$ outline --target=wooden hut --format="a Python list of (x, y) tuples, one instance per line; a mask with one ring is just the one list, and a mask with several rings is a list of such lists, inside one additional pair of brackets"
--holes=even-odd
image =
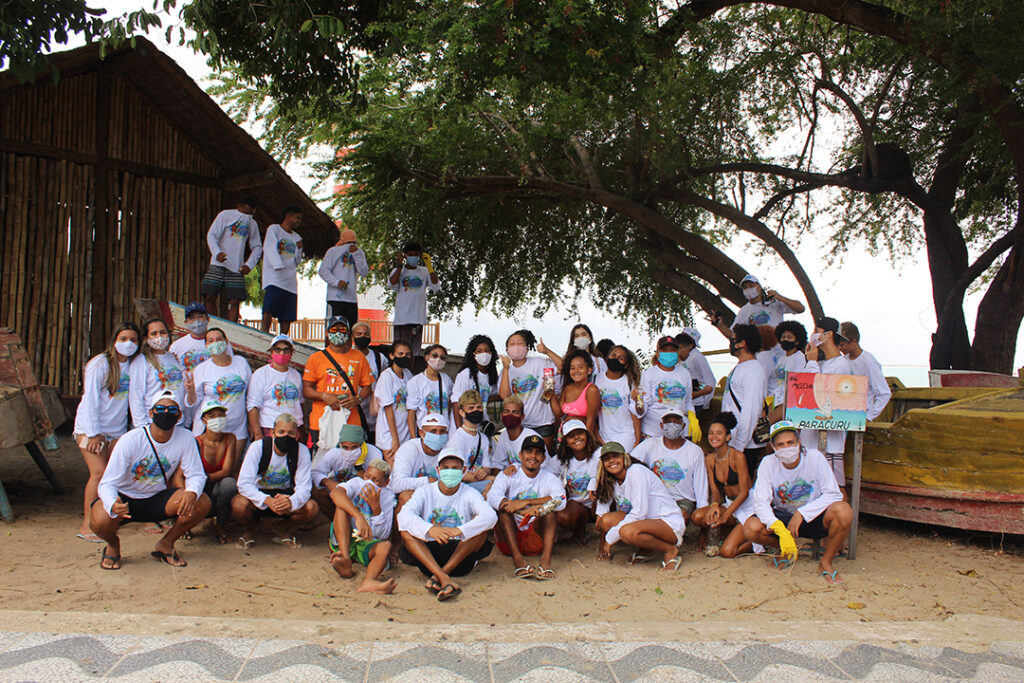
[(261, 202), (256, 214), (262, 236), (287, 205), (301, 206), (304, 214), (302, 233), (306, 254), (320, 256), (334, 243), (338, 232), (328, 216), (289, 178), (280, 165), (175, 63), (146, 40), (136, 38), (135, 47), (109, 52), (103, 60), (96, 45), (52, 55), (59, 79), (46, 72), (27, 84), (0, 72), (0, 326), (11, 327), (22, 337), (40, 382), (58, 386), (63, 396), (80, 394), (82, 367), (90, 356), (102, 350), (112, 329), (122, 320), (137, 320), (133, 302), (137, 296), (187, 302), (199, 298), (200, 281), (210, 258), (204, 235), (216, 214), (250, 193)]

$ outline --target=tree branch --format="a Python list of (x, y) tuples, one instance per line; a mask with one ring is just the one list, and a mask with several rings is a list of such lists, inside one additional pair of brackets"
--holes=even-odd
[(879, 161), (873, 138), (873, 132), (870, 123), (859, 106), (847, 92), (827, 78), (820, 78), (816, 80), (816, 88), (824, 89), (836, 95), (847, 107), (856, 121), (862, 133), (867, 161), (863, 166), (866, 172), (862, 174), (868, 177), (873, 177), (878, 175), (880, 171)]
[(601, 181), (596, 168), (593, 163), (590, 153), (580, 141), (576, 135), (569, 135), (569, 141), (578, 156), (589, 185), (592, 190), (600, 190), (604, 187)]

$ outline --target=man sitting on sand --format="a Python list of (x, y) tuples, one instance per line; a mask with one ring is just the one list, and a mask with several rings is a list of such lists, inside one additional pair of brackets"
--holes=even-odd
[[(177, 539), (205, 518), (211, 507), (211, 501), (203, 492), (206, 479), (196, 442), (190, 431), (175, 426), (181, 415), (181, 409), (173, 391), (163, 391), (155, 395), (150, 407), (151, 425), (131, 430), (119, 439), (113, 449), (98, 488), (98, 496), (91, 505), (91, 529), (107, 543), (100, 564), (102, 569), (117, 570), (121, 565), (121, 550), (118, 532), (121, 524), (129, 522), (157, 522), (174, 517), (174, 523), (157, 543), (152, 556), (171, 566), (184, 567), (186, 563), (175, 550), (174, 545)], [(173, 488), (169, 482), (180, 465), (185, 479), (184, 488)]]
[(290, 413), (280, 413), (274, 421), (274, 436), (265, 438), (250, 445), (244, 457), (238, 480), (239, 494), (232, 499), (232, 519), (246, 529), (236, 545), (246, 551), (254, 544), (256, 518), (272, 518), (273, 542), (297, 549), (302, 546), (293, 534), (294, 529), (314, 519), (318, 512), (317, 504), (310, 499), (311, 485), (310, 453), (306, 446), (297, 442), (298, 423)]
[(313, 487), (312, 496), (323, 514), (329, 518), (333, 518), (335, 505), (331, 496), (334, 489), (342, 483), (358, 477), (364, 470), (366, 463), (383, 458), (382, 450), (373, 445), (365, 442), (365, 432), (360, 425), (346, 424), (340, 429), (338, 445), (324, 452), (318, 453), (311, 466)]
[(817, 569), (828, 584), (833, 585), (844, 582), (831, 563), (848, 536), (853, 518), (851, 506), (844, 502), (830, 465), (819, 451), (801, 447), (797, 428), (793, 422), (784, 420), (771, 425), (770, 442), (774, 450), (773, 456), (765, 456), (760, 464), (752, 493), (754, 514), (744, 524), (745, 537), (753, 543), (780, 549), (782, 558), (773, 558), (776, 568), (788, 568), (796, 559), (798, 553), (795, 538), (828, 539)]
[[(534, 435), (524, 439), (520, 454), (521, 464), (513, 474), (501, 473), (494, 479), (487, 496), (487, 501), (498, 513), (498, 525), (495, 535), (499, 550), (513, 559), (515, 578), (546, 580), (553, 579), (555, 574), (551, 566), (551, 556), (557, 533), (557, 516), (552, 513), (565, 508), (565, 489), (559, 478), (552, 474), (541, 470), (546, 454), (546, 445), (541, 437)], [(533, 556), (540, 554), (541, 558), (536, 569), (525, 562), (524, 555)]]
[(388, 566), (388, 555), (391, 548), (390, 538), (395, 505), (395, 495), (387, 486), (391, 468), (383, 459), (375, 459), (366, 464), (361, 477), (356, 477), (332, 487), (330, 496), (334, 506), (333, 520), (330, 531), (329, 544), (332, 552), (330, 563), (340, 576), (350, 579), (353, 575), (352, 564), (353, 560), (366, 567), (366, 575), (357, 592), (393, 593), (396, 584), (393, 578), (383, 582), (377, 579)]
[(401, 556), (403, 562), (417, 566), (424, 575), (431, 577), (425, 587), (436, 593), (439, 601), (449, 600), (461, 592), (461, 588), (452, 581), (452, 577), (466, 576), (483, 559), (491, 553), (492, 543), (487, 540), (488, 531), (497, 523), (497, 515), (479, 492), (469, 486), (461, 485), (466, 468), (463, 456), (454, 449), (444, 449), (438, 456), (438, 481), (417, 488), (396, 517), (404, 543)]

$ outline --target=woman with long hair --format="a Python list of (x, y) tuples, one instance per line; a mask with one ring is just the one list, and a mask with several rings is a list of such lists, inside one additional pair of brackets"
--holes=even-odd
[[(484, 423), (481, 427), (489, 437), (494, 428), (487, 429), (487, 407), (489, 402), (500, 399), (498, 389), (498, 355), (491, 337), (484, 335), (474, 335), (467, 344), (461, 368), (454, 381), (452, 392), (456, 400), (469, 390), (475, 390), (480, 394), (484, 408)], [(461, 427), (463, 418), (462, 411), (453, 403), (453, 414), (457, 428)]]
[(594, 497), (590, 490), (590, 483), (596, 479), (599, 464), (600, 448), (595, 438), (579, 420), (571, 420), (563, 424), (563, 437), (558, 445), (556, 454), (561, 470), (561, 478), (565, 488), (566, 507), (556, 513), (559, 527), (572, 531), (575, 538), (582, 538), (587, 523), (594, 520)]
[[(192, 381), (187, 385), (186, 406), (200, 406), (207, 402), (216, 402), (226, 410), (226, 425), (222, 432), (231, 433), (235, 436), (233, 459), (235, 470), (232, 474), (237, 476), (249, 431), (246, 409), (247, 391), (252, 372), (247, 361), (240, 356), (229, 356), (229, 343), (225, 333), (220, 327), (210, 327), (205, 333), (206, 346), (212, 356), (195, 367)], [(202, 415), (196, 414), (192, 428), (195, 435), (201, 435), (206, 428)]]
[(399, 447), (411, 437), (407, 415), (408, 382), (414, 377), (409, 369), (412, 362), (412, 348), (409, 342), (399, 339), (392, 344), (387, 367), (381, 372), (374, 390), (379, 410), (377, 415), (375, 444), (381, 449), (385, 460), (389, 465), (394, 463), (394, 456)]
[(500, 396), (504, 399), (514, 394), (522, 400), (523, 406), (522, 426), (533, 430), (544, 439), (549, 452), (553, 452), (555, 430), (555, 418), (550, 405), (544, 398), (545, 390), (544, 384), (546, 371), (555, 385), (552, 395), (558, 394), (557, 380), (555, 382), (555, 367), (549, 359), (534, 357), (528, 358), (527, 353), (537, 347), (537, 341), (532, 331), (522, 329), (510, 334), (506, 341), (506, 355), (501, 358), (503, 364), (499, 386)]
[(550, 404), (555, 418), (563, 420), (578, 419), (585, 422), (587, 429), (592, 433), (598, 433), (598, 415), (601, 405), (601, 393), (597, 386), (590, 380), (593, 375), (594, 365), (592, 356), (586, 350), (574, 349), (565, 356), (561, 368), (562, 390), (560, 394), (552, 397)]
[(146, 426), (151, 423), (149, 406), (153, 398), (162, 391), (172, 391), (179, 406), (184, 406), (184, 383), (186, 379), (182, 364), (174, 354), (169, 352), (170, 338), (169, 330), (163, 318), (153, 318), (146, 321), (142, 328), (141, 349), (129, 365), (130, 384), (129, 389), (129, 401), (134, 427)]
[[(719, 555), (726, 558), (733, 558), (742, 553), (750, 551), (752, 547), (744, 534), (744, 522), (754, 513), (750, 493), (752, 483), (744, 453), (730, 446), (731, 430), (737, 426), (737, 418), (730, 412), (721, 412), (712, 421), (708, 429), (708, 442), (715, 449), (704, 457), (710, 484), (711, 501), (708, 506), (695, 510), (690, 521), (701, 528), (701, 540), (706, 543), (705, 552), (710, 556)], [(718, 543), (723, 532), (726, 536), (719, 549)]]
[(97, 498), (97, 487), (104, 471), (114, 444), (128, 429), (129, 364), (138, 352), (140, 336), (139, 328), (132, 322), (123, 322), (114, 331), (104, 351), (91, 359), (84, 368), (82, 394), (74, 424), (73, 435), (85, 462), (89, 474), (84, 493), (83, 519), (77, 537), (89, 542), (100, 543), (101, 539), (92, 532), (90, 524), (90, 504)]
[(571, 329), (565, 354), (560, 356), (544, 344), (543, 339), (538, 343), (537, 350), (548, 356), (557, 367), (561, 367), (565, 358), (574, 350), (584, 350), (591, 356), (595, 370), (592, 377), (602, 373), (607, 369), (606, 361), (599, 351), (594, 341), (594, 336), (589, 326), (583, 323), (578, 323)]
[(635, 355), (624, 346), (617, 345), (608, 350), (607, 371), (598, 374), (594, 382), (600, 393), (600, 411), (598, 437), (601, 444), (613, 441), (620, 443), (628, 452), (642, 440), (641, 420), (637, 413), (636, 404), (639, 392), (640, 374), (639, 364)]

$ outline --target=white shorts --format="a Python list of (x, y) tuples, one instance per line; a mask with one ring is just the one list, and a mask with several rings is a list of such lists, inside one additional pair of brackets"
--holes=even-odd
[[(748, 518), (754, 515), (754, 511), (752, 501), (753, 491), (752, 488), (741, 505), (734, 511), (733, 516), (739, 525), (743, 525)], [(727, 508), (732, 502), (727, 496), (724, 503)]]
[(825, 453), (826, 459), (830, 464), (838, 486), (842, 488), (846, 488), (846, 480), (844, 454), (840, 453)]

